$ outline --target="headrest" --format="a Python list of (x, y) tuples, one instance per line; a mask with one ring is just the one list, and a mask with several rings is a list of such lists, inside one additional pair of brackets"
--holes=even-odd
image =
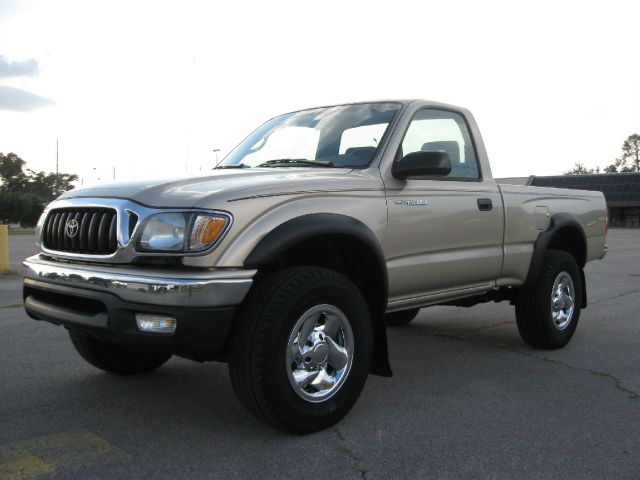
[(435, 141), (433, 142), (428, 142), (423, 144), (421, 150), (424, 151), (445, 151), (449, 155), (450, 159), (452, 165), (456, 165), (460, 164), (460, 147), (457, 141)]

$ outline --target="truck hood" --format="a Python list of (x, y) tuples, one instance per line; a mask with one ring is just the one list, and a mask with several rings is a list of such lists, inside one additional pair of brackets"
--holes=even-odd
[(189, 208), (193, 207), (210, 208), (218, 207), (230, 200), (238, 200), (242, 198), (300, 192), (349, 189), (358, 188), (353, 185), (355, 177), (363, 176), (360, 170), (313, 168), (304, 169), (294, 168), (270, 169), (237, 169), (214, 170), (207, 176), (141, 182), (115, 183), (75, 189), (62, 195), (59, 199), (66, 199), (82, 197), (97, 197), (126, 198), (151, 207)]

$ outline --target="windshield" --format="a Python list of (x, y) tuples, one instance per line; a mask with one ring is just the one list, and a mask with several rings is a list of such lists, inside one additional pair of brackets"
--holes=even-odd
[(399, 110), (402, 104), (394, 103), (368, 103), (327, 107), (290, 113), (273, 118), (261, 126), (234, 149), (217, 168), (236, 168), (331, 167), (354, 168), (366, 167), (372, 160), (382, 139), (395, 115)]

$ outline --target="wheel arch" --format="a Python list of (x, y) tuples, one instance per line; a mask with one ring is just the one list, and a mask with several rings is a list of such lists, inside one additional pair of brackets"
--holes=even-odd
[(386, 262), (381, 246), (370, 228), (360, 221), (347, 215), (327, 213), (314, 213), (305, 215), (291, 219), (278, 226), (261, 239), (244, 261), (245, 266), (258, 269), (258, 275), (266, 275), (280, 268), (297, 265), (302, 266), (318, 266), (336, 270), (351, 280), (361, 291), (369, 307), (373, 324), (374, 342), (374, 349), (370, 373), (387, 377), (392, 375), (389, 363), (384, 315), (388, 297), (388, 286)]
[(582, 290), (583, 294), (581, 307), (586, 309), (587, 301), (586, 281), (584, 272), (587, 256), (587, 242), (585, 233), (581, 224), (575, 215), (564, 213), (552, 215), (548, 228), (539, 234), (534, 244), (534, 249), (528, 273), (524, 284), (525, 288), (535, 282), (541, 272), (545, 252), (550, 249), (564, 251), (573, 256), (578, 265), (581, 277)]

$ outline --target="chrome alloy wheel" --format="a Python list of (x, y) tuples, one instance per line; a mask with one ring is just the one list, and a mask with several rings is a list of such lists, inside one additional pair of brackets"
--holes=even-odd
[(563, 271), (556, 276), (551, 294), (551, 313), (554, 326), (556, 329), (561, 331), (567, 328), (571, 321), (574, 313), (575, 305), (575, 292), (572, 278), (567, 272)]
[(354, 336), (349, 320), (341, 310), (333, 305), (324, 304), (315, 306), (304, 313), (298, 320), (292, 330), (287, 344), (286, 365), (289, 381), (295, 393), (305, 400), (314, 403), (322, 402), (333, 396), (345, 382), (351, 368), (354, 352)]

